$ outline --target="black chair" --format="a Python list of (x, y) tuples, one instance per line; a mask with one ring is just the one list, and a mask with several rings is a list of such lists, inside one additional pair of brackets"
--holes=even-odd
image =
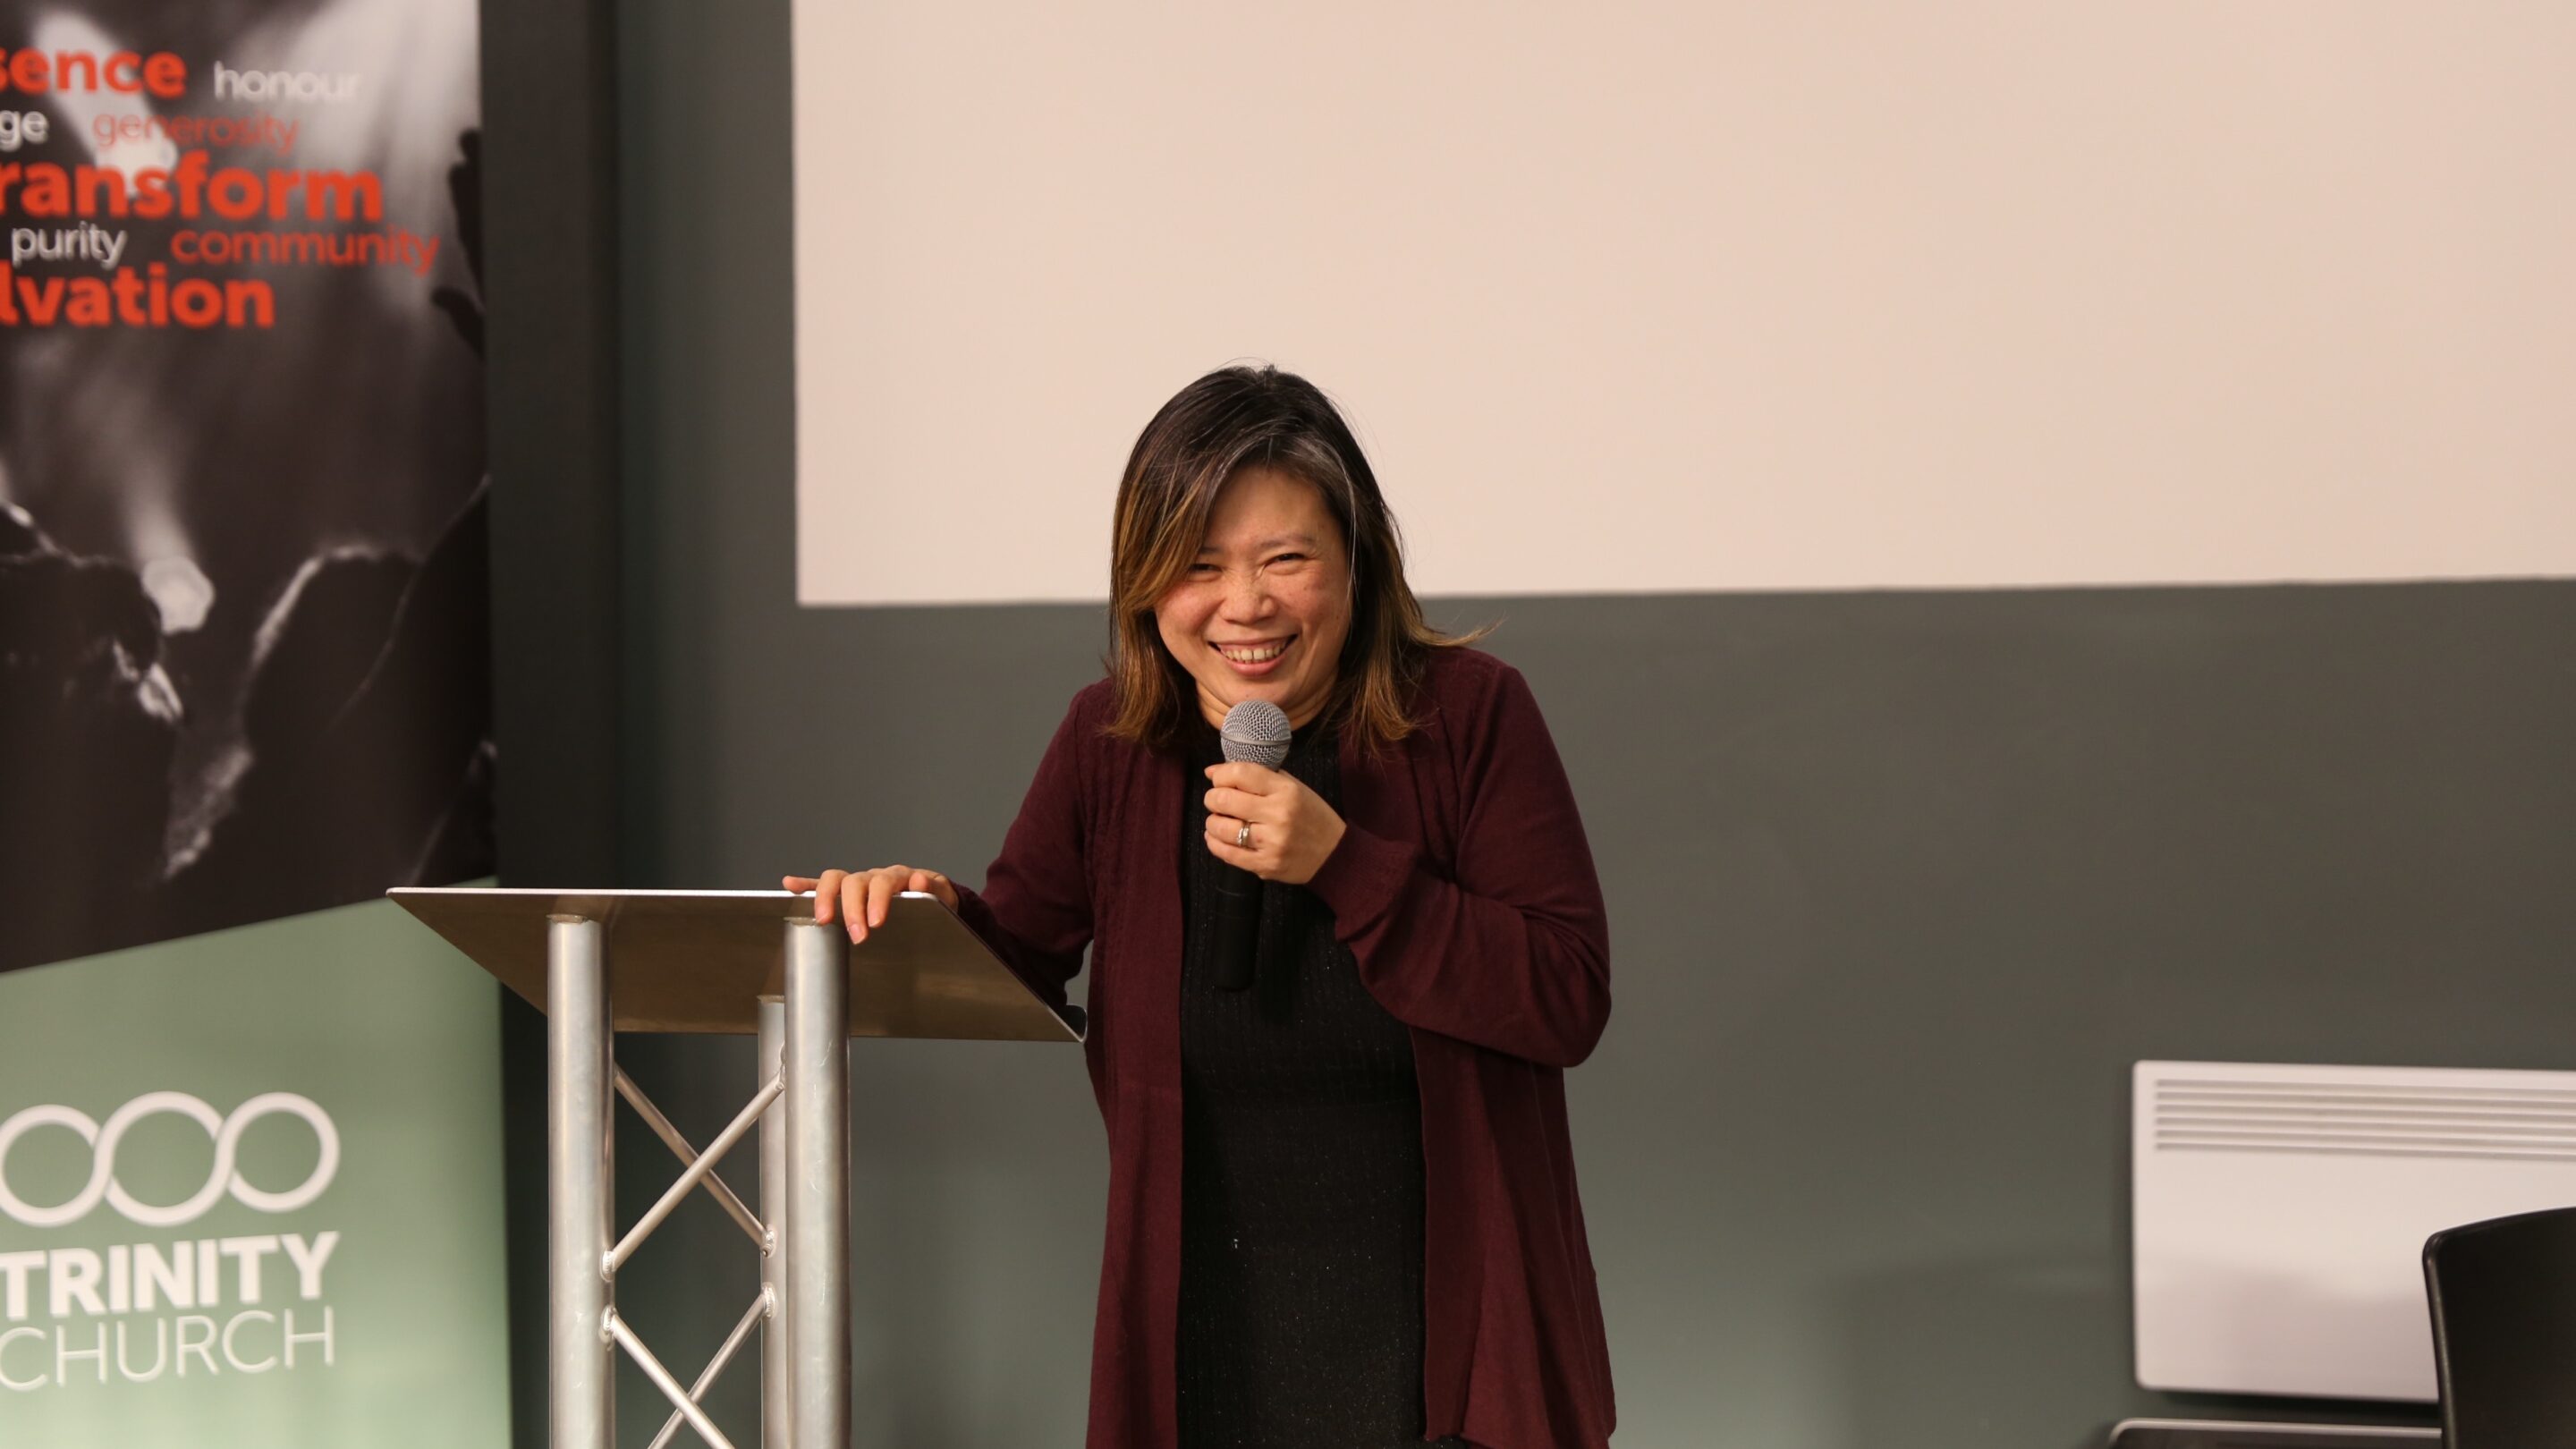
[(2446, 1449), (2576, 1449), (2576, 1207), (2515, 1215), (2444, 1230), (2426, 1240), (2424, 1258)]

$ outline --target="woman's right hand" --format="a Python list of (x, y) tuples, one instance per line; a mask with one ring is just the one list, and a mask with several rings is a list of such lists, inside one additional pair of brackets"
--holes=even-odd
[(952, 911), (959, 905), (954, 884), (942, 873), (901, 864), (857, 871), (825, 870), (818, 878), (783, 876), (782, 887), (791, 892), (813, 892), (815, 900), (814, 918), (818, 924), (829, 924), (837, 918), (845, 920), (852, 943), (864, 940), (869, 929), (883, 924), (892, 898), (902, 891), (931, 893)]

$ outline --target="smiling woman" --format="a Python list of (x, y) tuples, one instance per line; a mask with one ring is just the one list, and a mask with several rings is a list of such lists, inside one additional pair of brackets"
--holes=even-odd
[(1113, 521), (1112, 597), (1121, 737), (1158, 748), (1174, 744), (1191, 708), (1181, 697), (1183, 678), (1196, 688), (1195, 711), (1216, 722), (1235, 703), (1258, 697), (1280, 705), (1298, 728), (1327, 713), (1375, 750), (1412, 733), (1412, 696), (1432, 651), (1473, 641), (1429, 628), (1403, 573), (1399, 532), (1365, 455), (1330, 400), (1304, 379), (1272, 369), (1230, 368), (1205, 376), (1166, 403), (1139, 436), (1122, 480)]
[[(980, 893), (909, 865), (786, 879), (862, 938), (900, 889), (933, 891), (1052, 1005), (1091, 953), (1087, 1054), (1111, 1149), (1109, 1220), (1094, 1344), (1090, 1449), (1394, 1449), (1426, 1440), (1494, 1449), (1602, 1449), (1614, 1422), (1605, 1341), (1573, 1173), (1561, 1073), (1588, 1057), (1607, 1023), (1608, 961), (1603, 900), (1570, 787), (1528, 687), (1509, 666), (1429, 627), (1405, 578), (1397, 531), (1366, 458), (1329, 400), (1307, 380), (1267, 368), (1228, 368), (1195, 381), (1156, 413), (1130, 453), (1113, 520), (1111, 672), (1072, 701)], [(1253, 990), (1219, 982), (1213, 906), (1231, 866), (1264, 881)], [(1231, 707), (1255, 699), (1278, 705), (1296, 730), (1281, 769), (1221, 760), (1216, 727)]]
[(1338, 665), (1352, 610), (1350, 569), (1338, 526), (1327, 509), (1319, 487), (1268, 467), (1252, 467), (1222, 489), (1207, 521), (1204, 544), (1153, 608), (1161, 643), (1195, 683), (1198, 707), (1215, 724), (1236, 704), (1256, 698), (1280, 705), (1294, 727), (1304, 727), (1324, 711), (1338, 681)]

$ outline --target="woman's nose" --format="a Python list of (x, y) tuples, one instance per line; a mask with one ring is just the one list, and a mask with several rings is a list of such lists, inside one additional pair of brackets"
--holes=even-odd
[(1226, 597), (1226, 609), (1230, 616), (1240, 619), (1252, 618), (1266, 613), (1269, 603), (1268, 589), (1257, 571), (1248, 571), (1230, 575)]

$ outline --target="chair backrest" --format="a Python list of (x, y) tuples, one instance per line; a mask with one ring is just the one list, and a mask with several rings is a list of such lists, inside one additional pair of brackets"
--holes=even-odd
[(2446, 1449), (2576, 1449), (2576, 1207), (2515, 1215), (2444, 1230), (2427, 1239), (2424, 1256)]

